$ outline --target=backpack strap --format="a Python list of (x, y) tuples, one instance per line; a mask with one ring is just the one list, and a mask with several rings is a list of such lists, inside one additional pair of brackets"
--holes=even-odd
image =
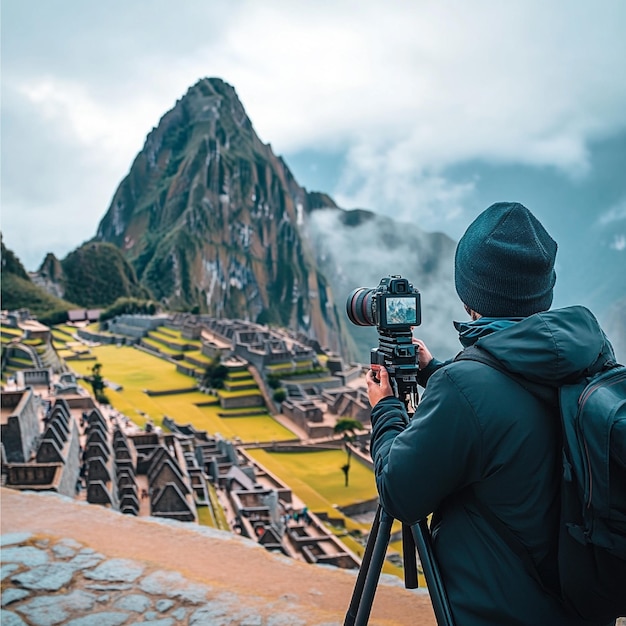
[(472, 503), (483, 518), (487, 521), (509, 548), (522, 562), (526, 570), (545, 592), (552, 595), (554, 592), (547, 588), (543, 581), (535, 563), (528, 549), (506, 524), (488, 507), (477, 496), (472, 488), (475, 496)]
[(554, 412), (558, 411), (558, 394), (546, 385), (532, 382), (518, 374), (514, 373), (507, 369), (503, 362), (482, 348), (477, 345), (473, 345), (466, 348), (455, 357), (454, 361), (468, 360), (482, 363), (503, 373), (545, 404)]
[[(470, 486), (469, 490), (473, 495), (472, 504), (509, 548), (522, 562), (526, 570), (544, 592), (560, 602), (561, 598), (558, 593), (544, 582), (537, 566), (528, 549), (506, 524), (488, 507), (479, 498), (474, 489)], [(488, 352), (475, 345), (466, 348), (456, 356), (454, 360), (470, 360), (480, 362), (501, 372), (516, 382), (527, 391), (547, 404), (554, 410), (555, 408), (545, 396), (545, 389), (543, 385), (533, 383), (508, 370), (502, 362)], [(540, 393), (543, 388), (544, 394)]]
[(455, 356), (454, 361), (467, 360), (476, 361), (487, 365), (505, 374), (523, 386), (523, 379), (519, 376), (508, 370), (502, 362), (491, 354), (477, 345), (471, 345)]

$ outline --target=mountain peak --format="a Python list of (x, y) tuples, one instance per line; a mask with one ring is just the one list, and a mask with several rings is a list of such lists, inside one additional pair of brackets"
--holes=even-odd
[(345, 353), (339, 319), (329, 288), (300, 229), (307, 213), (321, 205), (335, 205), (326, 195), (310, 195), (296, 182), (287, 165), (260, 141), (233, 87), (218, 78), (204, 78), (192, 86), (149, 134), (143, 148), (115, 193), (112, 202), (97, 231), (96, 240), (116, 244), (134, 268), (138, 278), (167, 309), (194, 308), (204, 313), (279, 325), (307, 335), (336, 352)]

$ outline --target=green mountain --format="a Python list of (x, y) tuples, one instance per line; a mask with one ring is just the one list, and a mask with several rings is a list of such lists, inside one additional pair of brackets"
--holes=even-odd
[(49, 254), (33, 279), (50, 293), (86, 307), (107, 307), (120, 297), (155, 299), (163, 309), (195, 311), (219, 317), (242, 319), (284, 327), (308, 337), (344, 356), (367, 362), (377, 339), (376, 328), (356, 327), (348, 321), (345, 310), (348, 294), (356, 287), (375, 288), (383, 276), (400, 273), (422, 292), (424, 334), (438, 353), (455, 354), (457, 339), (449, 320), (465, 316), (454, 290), (452, 273), (454, 242), (442, 233), (426, 233), (416, 224), (401, 224), (363, 209), (345, 211), (323, 192), (309, 192), (298, 184), (284, 160), (259, 139), (233, 87), (217, 78), (199, 80), (158, 122), (118, 187), (93, 239), (60, 261)]
[(87, 243), (74, 251), (61, 261), (49, 253), (37, 273), (29, 274), (12, 251), (2, 243), (2, 308), (10, 310), (26, 308), (41, 320), (56, 322), (63, 320), (65, 311), (78, 308), (106, 308), (120, 298), (135, 298), (143, 301), (151, 298), (150, 292), (139, 284), (133, 269), (114, 245), (106, 243)]
[(2, 309), (12, 310), (27, 308), (34, 314), (42, 319), (56, 320), (57, 315), (62, 317), (63, 312), (76, 307), (74, 304), (50, 294), (43, 288), (33, 282), (20, 261), (11, 250), (5, 247), (4, 242), (1, 242), (1, 277), (0, 281)]
[(33, 281), (49, 293), (76, 303), (79, 307), (90, 308), (106, 308), (120, 298), (152, 299), (150, 291), (140, 285), (136, 277), (134, 270), (117, 247), (109, 243), (95, 242), (87, 242), (72, 252), (64, 259), (60, 261), (52, 254), (48, 254), (37, 272), (32, 275)]
[(193, 309), (217, 316), (238, 318), (278, 325), (313, 337), (332, 349), (345, 353), (342, 326), (327, 280), (317, 267), (315, 253), (299, 231), (308, 213), (323, 206), (336, 206), (325, 194), (309, 193), (297, 184), (283, 160), (273, 154), (270, 146), (261, 143), (233, 88), (219, 79), (203, 79), (193, 86), (148, 136), (144, 146), (114, 196), (110, 207), (100, 223), (95, 240), (115, 244), (134, 268), (140, 282), (166, 309)]

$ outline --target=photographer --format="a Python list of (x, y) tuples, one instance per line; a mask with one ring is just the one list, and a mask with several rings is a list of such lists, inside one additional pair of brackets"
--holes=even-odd
[[(371, 370), (366, 377), (372, 412), (372, 454), (381, 506), (391, 515), (409, 526), (433, 513), (431, 528), (434, 547), (456, 626), (521, 625), (573, 626), (591, 623), (575, 620), (555, 598), (534, 579), (519, 558), (484, 515), (486, 509), (510, 528), (528, 551), (547, 588), (557, 588), (555, 559), (559, 504), (559, 475), (561, 468), (558, 419), (550, 406), (501, 371), (472, 360), (438, 362), (419, 339), (413, 342), (418, 345), (419, 381), (426, 389), (410, 423), (404, 404), (393, 395), (388, 373), (382, 366), (377, 379)], [(498, 203), (485, 210), (469, 227), (457, 245), (455, 260), (455, 288), (472, 320), (455, 324), (463, 348), (476, 344), (506, 364), (507, 369), (535, 383), (556, 383), (583, 371), (602, 354), (612, 355), (611, 347), (593, 315), (582, 306), (547, 312), (552, 304), (557, 245), (531, 211), (517, 203)]]

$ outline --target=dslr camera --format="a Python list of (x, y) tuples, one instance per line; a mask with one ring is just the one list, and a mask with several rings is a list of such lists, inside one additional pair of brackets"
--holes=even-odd
[(421, 301), (420, 292), (406, 279), (397, 274), (382, 278), (377, 288), (356, 288), (349, 295), (346, 306), (347, 316), (352, 323), (359, 326), (376, 326), (379, 337), (379, 346), (370, 350), (372, 368), (375, 372), (382, 364), (387, 369), (395, 394), (407, 404), (415, 407), (417, 403), (417, 356), (416, 347), (412, 342), (412, 327), (421, 325)]

